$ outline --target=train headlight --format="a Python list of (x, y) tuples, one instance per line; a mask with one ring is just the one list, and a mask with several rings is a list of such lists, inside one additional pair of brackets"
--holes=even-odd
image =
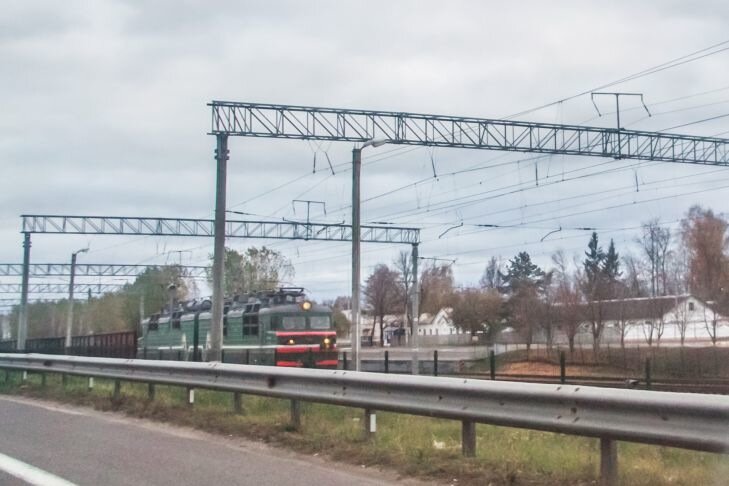
[(291, 345), (295, 344), (295, 343), (294, 339), (289, 339), (287, 343), (287, 344)]
[(305, 311), (307, 311), (311, 309), (312, 305), (313, 304), (309, 301), (304, 301), (301, 305), (302, 309)]
[(329, 346), (331, 342), (332, 341), (328, 338), (325, 338), (323, 342), (326, 346)]

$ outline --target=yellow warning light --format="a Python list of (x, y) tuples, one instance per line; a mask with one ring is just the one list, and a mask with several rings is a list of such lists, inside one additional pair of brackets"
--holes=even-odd
[(302, 304), (302, 309), (306, 311), (310, 310), (312, 306), (312, 303), (309, 301), (304, 301)]

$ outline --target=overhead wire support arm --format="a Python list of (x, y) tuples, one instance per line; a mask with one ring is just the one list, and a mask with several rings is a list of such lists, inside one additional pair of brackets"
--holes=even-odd
[[(131, 235), (213, 237), (213, 220), (207, 219), (154, 218), (138, 217), (82, 216), (49, 215), (22, 215), (22, 232), (28, 233)], [(291, 222), (227, 220), (225, 224), (225, 238), (246, 238), (341, 241), (351, 241), (352, 232), (351, 225), (336, 223)], [(361, 241), (371, 243), (413, 244), (420, 242), (420, 230), (416, 228), (372, 225), (361, 225)]]
[[(175, 264), (169, 265), (115, 264), (77, 264), (75, 266), (75, 276), (80, 277), (114, 277), (119, 276), (130, 277), (137, 276), (146, 270), (154, 267), (169, 266), (178, 267), (185, 271), (185, 276), (192, 277), (206, 277), (210, 267), (191, 265), (179, 265)], [(30, 277), (67, 276), (71, 275), (71, 265), (67, 263), (32, 263), (29, 268)], [(0, 276), (22, 276), (22, 263), (0, 263)]]
[(325, 108), (240, 102), (214, 101), (209, 104), (212, 110), (211, 134), (220, 135), (311, 140), (345, 141), (362, 143), (375, 139), (387, 139), (390, 144), (449, 147), (589, 156), (729, 166), (729, 140), (720, 138), (585, 126), (397, 112)]
[[(117, 291), (125, 286), (122, 284), (105, 284), (75, 283), (74, 290), (80, 292), (89, 292), (98, 294)], [(29, 284), (28, 293), (35, 294), (64, 294), (68, 292), (68, 284)], [(21, 293), (22, 289), (20, 284), (8, 283), (0, 283), (0, 293)]]

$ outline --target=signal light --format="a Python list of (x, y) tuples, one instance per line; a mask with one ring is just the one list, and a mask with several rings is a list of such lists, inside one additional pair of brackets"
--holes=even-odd
[(306, 311), (310, 310), (312, 306), (312, 303), (309, 301), (304, 301), (301, 305), (302, 309)]

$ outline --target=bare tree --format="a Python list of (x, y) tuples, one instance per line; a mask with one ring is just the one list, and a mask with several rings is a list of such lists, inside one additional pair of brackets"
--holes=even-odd
[(553, 312), (555, 320), (560, 329), (564, 332), (568, 340), (570, 353), (574, 352), (575, 339), (585, 318), (581, 295), (577, 283), (579, 279), (578, 272), (573, 275), (569, 275), (564, 254), (561, 250), (552, 255), (552, 260), (555, 265), (554, 278), (556, 287), (555, 291)]
[(412, 326), (413, 320), (411, 303), (411, 289), (413, 282), (413, 271), (410, 251), (401, 250), (393, 263), (396, 269), (400, 274), (400, 283), (402, 290), (405, 309), (404, 308), (404, 313), (407, 323), (408, 328), (412, 330)]
[(684, 347), (686, 334), (687, 332), (689, 321), (689, 314), (690, 314), (687, 299), (680, 303), (677, 297), (674, 304), (674, 315), (676, 324), (680, 337), (680, 343), (681, 347)]
[(705, 301), (713, 301), (721, 307), (725, 302), (722, 290), (727, 281), (727, 231), (728, 223), (723, 217), (716, 215), (709, 209), (705, 210), (698, 206), (692, 206), (681, 223), (681, 234), (687, 257), (690, 287), (692, 292)]
[(640, 245), (647, 259), (650, 282), (651, 296), (665, 295), (668, 275), (666, 265), (666, 260), (669, 249), (671, 236), (670, 229), (666, 228), (662, 228), (658, 219), (654, 219), (647, 222), (642, 225), (642, 235), (637, 241)]
[(432, 262), (426, 265), (420, 278), (420, 307), (423, 311), (431, 314), (435, 314), (442, 308), (448, 305), (454, 291), (454, 280), (451, 264), (436, 264)]
[(487, 265), (479, 282), (481, 288), (484, 289), (498, 290), (503, 284), (503, 280), (501, 277), (501, 270), (502, 262), (499, 258), (492, 256)]
[(628, 290), (628, 295), (632, 297), (644, 297), (648, 295), (648, 293), (645, 288), (645, 283), (642, 277), (644, 272), (643, 263), (640, 259), (630, 254), (628, 254), (623, 257), (623, 265), (626, 271), (623, 280), (623, 284)]
[(454, 293), (452, 318), (455, 325), (459, 328), (469, 332), (474, 335), (481, 330), (485, 333), (489, 344), (492, 344), (496, 335), (500, 329), (502, 318), (502, 297), (494, 290), (484, 290), (472, 288), (468, 288)]
[(618, 296), (617, 313), (615, 323), (615, 329), (620, 333), (620, 344), (622, 349), (625, 350), (625, 338), (631, 325), (627, 299), (630, 291), (628, 288), (623, 287)]
[(374, 327), (379, 316), (380, 338), (380, 342), (384, 347), (384, 316), (393, 310), (401, 308), (402, 296), (400, 291), (399, 278), (399, 274), (384, 264), (378, 264), (366, 282), (364, 292), (367, 304), (371, 307), (373, 314), (373, 330), (372, 335), (374, 338)]
[(718, 313), (715, 307), (714, 308), (715, 303), (709, 300), (703, 308), (703, 316), (706, 329), (711, 341), (713, 346), (716, 346), (718, 335)]

